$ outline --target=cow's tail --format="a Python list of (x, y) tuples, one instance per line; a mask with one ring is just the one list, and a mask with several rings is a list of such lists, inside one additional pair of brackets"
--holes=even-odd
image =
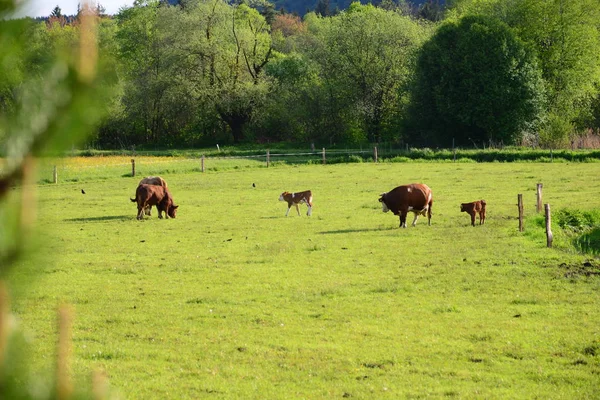
[(133, 202), (137, 202), (137, 199), (131, 199), (130, 197), (130, 201)]

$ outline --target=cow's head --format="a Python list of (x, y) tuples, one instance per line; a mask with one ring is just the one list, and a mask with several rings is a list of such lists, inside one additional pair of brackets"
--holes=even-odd
[(385, 198), (387, 193), (382, 193), (380, 196), (379, 201), (382, 205), (382, 212), (384, 212), (384, 213), (389, 211), (389, 209), (386, 203), (385, 202)]
[(178, 210), (178, 205), (172, 205), (167, 209), (167, 213), (170, 218), (176, 218), (177, 208)]
[(290, 193), (286, 191), (282, 193), (279, 198), (279, 201), (285, 201), (285, 195), (289, 194)]

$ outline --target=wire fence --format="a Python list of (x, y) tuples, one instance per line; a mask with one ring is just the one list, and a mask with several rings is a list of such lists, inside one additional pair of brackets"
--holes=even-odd
[(411, 161), (434, 162), (511, 162), (515, 161), (530, 162), (600, 162), (600, 150), (556, 150), (492, 149), (480, 150), (412, 148), (394, 148), (386, 146), (374, 146), (367, 149), (325, 149), (305, 151), (237, 150), (232, 152), (224, 151), (202, 153), (192, 151), (167, 155), (130, 154), (110, 155), (74, 156), (52, 159), (43, 159), (39, 171), (39, 183), (60, 183), (113, 178), (117, 176), (124, 177), (142, 177), (173, 173), (212, 172), (239, 169), (272, 167), (291, 164), (323, 164), (365, 162), (406, 162)]
[(347, 162), (350, 157), (369, 158), (373, 151), (369, 150), (331, 150), (321, 149), (320, 151), (274, 152), (267, 150), (263, 152), (251, 154), (221, 155), (187, 155), (183, 157), (149, 156), (126, 156), (70, 157), (42, 160), (39, 170), (39, 184), (52, 184), (104, 179), (116, 177), (141, 177), (171, 173), (210, 172), (250, 168), (273, 167), (286, 164), (326, 164), (330, 162)]

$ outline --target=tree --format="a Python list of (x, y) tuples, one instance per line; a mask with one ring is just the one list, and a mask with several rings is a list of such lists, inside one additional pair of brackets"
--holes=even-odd
[(522, 42), (508, 26), (494, 18), (479, 16), (467, 16), (458, 21), (444, 24), (422, 48), (418, 59), (409, 117), (409, 128), (419, 133), (427, 144), (449, 146), (454, 138), (458, 145), (493, 142), (515, 143), (525, 131), (532, 130), (543, 112), (544, 94), (541, 72), (532, 51)]
[(317, 40), (309, 55), (321, 68), (321, 74), (328, 99), (334, 102), (332, 112), (336, 109), (344, 114), (334, 118), (344, 120), (348, 125), (347, 133), (356, 138), (358, 132), (364, 139), (376, 142), (393, 138), (398, 134), (393, 124), (399, 110), (399, 104), (402, 96), (406, 95), (407, 84), (412, 73), (416, 51), (427, 35), (427, 29), (412, 20), (397, 13), (358, 3), (353, 3), (348, 10), (326, 20), (308, 16), (309, 31), (313, 31)]
[(200, 1), (193, 7), (188, 8), (185, 23), (189, 28), (190, 35), (181, 49), (181, 57), (184, 63), (181, 67), (188, 71), (190, 79), (206, 120), (215, 115), (225, 126), (235, 143), (246, 140), (246, 128), (263, 105), (270, 87), (269, 83), (265, 78), (264, 69), (272, 57), (272, 50), (270, 28), (265, 19), (258, 11), (244, 4), (233, 7), (221, 0)]
[(186, 124), (186, 118), (189, 114), (189, 93), (182, 92), (178, 75), (180, 56), (176, 45), (185, 40), (179, 27), (180, 11), (175, 8), (162, 6), (157, 0), (144, 2), (136, 1), (134, 7), (122, 10), (117, 19), (119, 27), (116, 37), (119, 43), (119, 59), (124, 80), (122, 102), (125, 114), (124, 126), (130, 135), (129, 140), (140, 144), (147, 143), (159, 143), (170, 146), (178, 141), (177, 135)]
[[(547, 111), (552, 117), (547, 120), (555, 129), (561, 126), (568, 130), (562, 132), (563, 141), (573, 128), (574, 124), (589, 120), (585, 116), (590, 114), (591, 100), (598, 95), (600, 76), (600, 3), (596, 0), (509, 0), (457, 0), (449, 16), (454, 19), (468, 14), (482, 14), (497, 17), (515, 29), (519, 37), (530, 45), (536, 52), (544, 81), (548, 99)], [(580, 130), (586, 127), (579, 125)]]
[(50, 17), (59, 18), (63, 16), (61, 8), (57, 5), (53, 10), (50, 15)]
[(320, 16), (325, 17), (331, 15), (330, 6), (329, 0), (318, 0), (318, 1), (315, 7), (315, 13)]

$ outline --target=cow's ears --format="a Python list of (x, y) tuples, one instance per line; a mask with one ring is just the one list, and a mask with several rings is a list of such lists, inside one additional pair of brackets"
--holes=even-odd
[(176, 205), (173, 205), (172, 208), (174, 209), (176, 209), (180, 206)]

